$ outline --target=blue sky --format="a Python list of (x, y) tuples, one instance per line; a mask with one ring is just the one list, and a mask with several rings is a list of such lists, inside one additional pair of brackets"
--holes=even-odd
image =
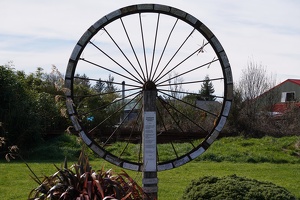
[(173, 6), (191, 14), (207, 25), (218, 38), (227, 53), (232, 68), (234, 81), (238, 81), (242, 71), (250, 60), (266, 66), (267, 72), (275, 74), (279, 83), (289, 78), (300, 79), (300, 1), (296, 0), (255, 0), (251, 1), (239, 0), (166, 0), (157, 1), (153, 0), (146, 1), (142, 0), (114, 0), (110, 1), (96, 0), (53, 0), (49, 1), (33, 0), (0, 0), (0, 66), (12, 61), (17, 70), (23, 70), (27, 73), (34, 72), (37, 67), (42, 67), (46, 72), (50, 72), (52, 65), (56, 65), (60, 71), (64, 73), (71, 53), (77, 41), (89, 26), (108, 13), (124, 6), (140, 3), (158, 3)]

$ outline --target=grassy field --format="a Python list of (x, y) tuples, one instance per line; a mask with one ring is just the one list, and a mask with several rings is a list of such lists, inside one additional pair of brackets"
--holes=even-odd
[[(192, 162), (178, 168), (171, 170), (158, 173), (159, 183), (159, 199), (166, 200), (173, 200), (180, 199), (186, 186), (190, 183), (190, 181), (199, 177), (210, 175), (220, 177), (233, 174), (262, 181), (267, 181), (286, 188), (300, 199), (300, 192), (299, 188), (300, 184), (300, 164), (276, 164), (264, 163), (260, 164), (242, 163), (218, 162), (205, 162)], [(23, 163), (2, 163), (0, 165), (0, 189), (1, 199), (11, 200), (22, 199), (26, 199), (30, 191), (38, 186), (30, 177), (30, 172)], [(55, 167), (50, 163), (37, 163), (29, 163), (31, 167), (37, 175), (51, 175), (56, 171)], [(100, 159), (98, 160), (91, 161), (91, 165), (96, 169), (101, 169), (103, 165), (107, 169), (113, 168), (117, 172), (121, 170)], [(128, 173), (138, 182), (140, 183), (142, 174), (137, 172), (129, 171)], [(60, 166), (60, 162), (55, 164)]]
[[(220, 177), (233, 174), (262, 181), (267, 181), (286, 188), (300, 199), (300, 192), (299, 188), (300, 184), (300, 141), (299, 137), (295, 137), (275, 138), (267, 137), (260, 139), (245, 139), (241, 137), (236, 138), (223, 138), (217, 141), (200, 157), (194, 161), (175, 169), (158, 173), (159, 183), (159, 199), (166, 200), (173, 200), (180, 199), (184, 190), (191, 180), (208, 175)], [(0, 162), (0, 192), (2, 199), (26, 199), (30, 191), (39, 185), (30, 178), (30, 172), (24, 163), (17, 161), (12, 161), (8, 163), (2, 159)], [(29, 161), (29, 165), (38, 176), (49, 175), (53, 174), (56, 170), (52, 163), (60, 166), (63, 161), (62, 159), (55, 160), (54, 162), (37, 159), (40, 161)], [(120, 169), (100, 159), (93, 159), (89, 162), (95, 170), (100, 169), (104, 166), (105, 169), (113, 169), (118, 172)], [(141, 173), (127, 171), (137, 182), (141, 183)], [(75, 162), (69, 162), (70, 165)]]

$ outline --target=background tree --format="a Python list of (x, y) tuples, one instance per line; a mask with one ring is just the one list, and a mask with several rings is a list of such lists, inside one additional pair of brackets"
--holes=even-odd
[(105, 90), (105, 81), (101, 80), (101, 78), (100, 78), (93, 87), (94, 90), (99, 93), (103, 93)]
[(213, 101), (217, 98), (213, 96), (214, 92), (215, 92), (214, 87), (211, 80), (210, 80), (208, 75), (206, 75), (205, 78), (204, 82), (202, 83), (201, 88), (199, 92), (200, 93), (199, 100)]
[(37, 68), (37, 72), (27, 75), (22, 71), (16, 71), (11, 63), (0, 67), (0, 122), (2, 122), (6, 128), (7, 134), (6, 138), (11, 143), (18, 145), (23, 151), (28, 150), (43, 140), (45, 135), (57, 131), (63, 133), (65, 129), (69, 126), (68, 119), (62, 116), (60, 110), (64, 106), (65, 108), (65, 101), (57, 103), (56, 96), (61, 95), (62, 97), (63, 91), (57, 89), (62, 87), (63, 77), (53, 65), (53, 70), (50, 74), (44, 73), (42, 68)]
[(277, 93), (269, 93), (267, 99), (263, 101), (258, 99), (264, 93), (272, 88), (276, 85), (276, 78), (271, 74), (269, 75), (266, 70), (266, 67), (253, 61), (249, 61), (246, 68), (242, 72), (241, 77), (234, 92), (234, 98), (233, 113), (231, 113), (235, 115), (233, 120), (236, 120), (235, 124), (235, 128), (248, 135), (257, 136), (263, 134), (267, 131), (262, 128), (267, 123), (265, 117), (263, 120), (262, 118), (269, 110), (275, 102), (276, 97)]
[(267, 74), (266, 67), (251, 60), (247, 63), (247, 68), (243, 70), (241, 76), (240, 80), (238, 84), (238, 88), (241, 92), (242, 96), (245, 101), (254, 99), (262, 94), (276, 85), (276, 77), (275, 77), (271, 74)]
[(244, 100), (243, 102), (241, 91), (240, 91), (235, 87), (234, 86), (233, 92), (233, 96), (232, 103), (227, 123), (225, 127), (222, 131), (224, 132), (228, 132), (226, 133), (232, 135), (237, 135), (242, 132), (245, 126), (246, 125), (242, 125), (246, 122), (241, 118), (242, 115), (240, 114), (242, 111), (244, 107)]
[[(183, 93), (181, 93), (186, 91), (183, 91), (182, 82), (184, 81), (182, 77), (178, 76), (178, 74), (179, 73), (175, 72), (169, 74), (169, 81), (168, 79), (169, 86), (170, 96), (176, 99), (182, 99), (183, 97)], [(165, 98), (169, 98), (171, 97), (167, 97)]]
[[(114, 81), (114, 77), (111, 75), (109, 75), (107, 80), (103, 80), (99, 79), (95, 84), (91, 83), (90, 79), (85, 74), (81, 75), (76, 73), (74, 81), (74, 92), (75, 90), (74, 96), (78, 97), (74, 103), (76, 105), (77, 109), (81, 113), (86, 113), (85, 116), (81, 116), (82, 122), (87, 128), (95, 126), (97, 122), (101, 121), (114, 112), (115, 110), (108, 106), (117, 98), (121, 95), (117, 92), (118, 88), (116, 88)], [(106, 123), (110, 123), (111, 125), (115, 125), (117, 123), (114, 121), (110, 122), (106, 120)], [(109, 124), (101, 123), (101, 128), (103, 128)], [(119, 115), (118, 117), (116, 113), (116, 119), (119, 119)], [(103, 112), (99, 112), (100, 109)]]
[(39, 121), (39, 117), (35, 111), (34, 108), (36, 104), (34, 95), (31, 91), (26, 88), (26, 78), (24, 74), (19, 72), (17, 74), (14, 70), (12, 65), (6, 65), (4, 66), (0, 66), (0, 121), (6, 128), (7, 135), (6, 138), (10, 146), (12, 141), (20, 147), (25, 149), (33, 146), (38, 143), (41, 138), (40, 136), (41, 128)]
[[(39, 123), (41, 130), (41, 135), (44, 135), (58, 131), (61, 132), (66, 129), (68, 122), (68, 118), (62, 116), (60, 109), (62, 105), (58, 103), (56, 97), (59, 95), (64, 95), (63, 91), (58, 88), (62, 88), (63, 80), (63, 75), (59, 72), (55, 66), (52, 66), (52, 70), (51, 73), (45, 73), (42, 68), (37, 68), (36, 72), (32, 73), (25, 77), (26, 89), (32, 93), (35, 100), (35, 107), (33, 108), (39, 117)], [(63, 106), (66, 104), (64, 99)]]

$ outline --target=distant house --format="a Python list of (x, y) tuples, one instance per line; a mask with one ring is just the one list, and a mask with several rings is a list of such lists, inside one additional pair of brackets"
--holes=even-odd
[(257, 98), (260, 101), (264, 101), (273, 107), (271, 107), (271, 112), (275, 113), (282, 114), (286, 111), (292, 107), (296, 107), (294, 106), (300, 107), (300, 80), (298, 79), (288, 79), (283, 82), (277, 85)]
[(137, 104), (137, 102), (131, 99), (125, 99), (125, 103), (126, 105), (124, 109), (124, 116), (122, 117), (126, 117), (125, 122), (129, 122), (133, 120), (136, 120), (138, 116), (138, 113), (140, 109), (141, 105), (139, 104)]
[(117, 98), (114, 100), (116, 103), (116, 108), (119, 108), (123, 106), (123, 111), (120, 116), (120, 120), (119, 123), (122, 123), (122, 121), (125, 123), (129, 122), (133, 120), (136, 120), (138, 116), (138, 113), (140, 109), (141, 105), (136, 102), (136, 101), (132, 99), (127, 99)]
[(300, 79), (287, 79), (287, 80), (281, 83), (273, 88), (274, 89), (276, 88), (280, 93), (280, 101), (281, 103), (300, 100)]

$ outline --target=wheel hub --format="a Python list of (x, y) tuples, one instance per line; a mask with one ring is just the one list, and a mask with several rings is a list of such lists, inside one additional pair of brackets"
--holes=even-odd
[(144, 92), (146, 90), (150, 91), (148, 90), (156, 90), (156, 86), (154, 82), (152, 81), (148, 81), (144, 83), (143, 88)]

